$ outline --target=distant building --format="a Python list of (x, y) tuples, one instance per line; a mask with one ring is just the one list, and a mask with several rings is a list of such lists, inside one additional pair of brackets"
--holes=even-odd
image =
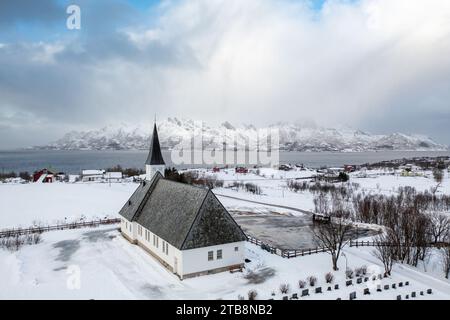
[(84, 182), (95, 182), (102, 181), (104, 177), (105, 171), (106, 170), (82, 170), (81, 180)]
[(164, 178), (165, 163), (162, 157), (155, 123), (149, 155), (146, 162), (146, 177), (120, 211), (122, 235), (131, 242), (140, 246), (169, 270), (183, 279), (191, 277), (242, 268), (244, 264), (244, 255), (246, 236), (231, 216), (211, 190), (168, 180)]
[(107, 172), (104, 174), (104, 178), (106, 182), (121, 182), (123, 178), (122, 172)]
[(344, 171), (348, 173), (350, 173), (355, 171), (355, 167), (351, 165), (344, 165)]
[(240, 173), (244, 174), (248, 173), (248, 169), (244, 167), (236, 167), (235, 169), (235, 173)]
[(277, 168), (280, 170), (285, 171), (289, 171), (293, 169), (291, 165), (289, 164), (282, 164)]
[(58, 181), (63, 181), (65, 175), (56, 171), (52, 169), (45, 168), (38, 171), (34, 172), (33, 177), (33, 182), (42, 183), (52, 183)]

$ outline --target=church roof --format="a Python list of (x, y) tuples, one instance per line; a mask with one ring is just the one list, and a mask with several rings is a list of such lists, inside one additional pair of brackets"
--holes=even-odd
[(120, 211), (120, 215), (130, 221), (135, 221), (180, 250), (185, 250), (247, 240), (246, 236), (228, 212), (212, 192), (206, 189), (165, 179), (158, 171), (151, 181), (143, 182)]
[(164, 160), (162, 156), (157, 129), (156, 124), (155, 122), (152, 136), (149, 153), (146, 162), (147, 165), (163, 165), (165, 164)]

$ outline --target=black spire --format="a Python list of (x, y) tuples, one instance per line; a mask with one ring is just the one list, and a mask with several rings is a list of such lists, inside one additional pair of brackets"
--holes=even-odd
[(155, 122), (154, 126), (149, 153), (146, 163), (148, 165), (165, 165), (162, 155), (159, 141), (156, 124)]

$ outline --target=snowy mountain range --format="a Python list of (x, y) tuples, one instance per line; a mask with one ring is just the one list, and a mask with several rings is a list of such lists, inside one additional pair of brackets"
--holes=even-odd
[[(288, 123), (278, 123), (262, 129), (275, 128), (279, 129), (280, 150), (295, 151), (335, 151), (339, 152), (362, 151), (391, 150), (415, 150), (434, 151), (449, 150), (449, 146), (440, 144), (425, 136), (396, 133), (384, 135), (375, 135), (349, 128), (326, 128), (313, 125), (304, 125)], [(152, 130), (152, 126), (130, 125), (123, 124), (119, 126), (108, 126), (97, 130), (69, 132), (60, 139), (45, 146), (34, 147), (38, 149), (73, 150), (147, 150), (149, 146), (149, 138)], [(162, 148), (169, 149), (173, 148), (184, 139), (192, 137), (193, 133), (203, 132), (203, 149), (221, 149), (225, 146), (228, 150), (235, 146), (242, 147), (238, 144), (234, 145), (233, 140), (234, 136), (244, 137), (255, 136), (257, 129), (252, 125), (244, 125), (236, 127), (228, 122), (224, 122), (219, 126), (211, 126), (203, 122), (173, 118), (158, 122), (158, 133)], [(225, 140), (223, 132), (227, 134)]]

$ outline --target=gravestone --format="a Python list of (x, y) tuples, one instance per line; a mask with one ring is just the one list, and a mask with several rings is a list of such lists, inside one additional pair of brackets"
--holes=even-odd
[(415, 298), (416, 296), (416, 292), (412, 292), (411, 295), (412, 298)]
[(274, 300), (274, 298), (270, 298), (267, 300)]
[(364, 291), (364, 295), (370, 295), (370, 291), (369, 288), (365, 288)]
[(305, 296), (309, 296), (309, 289), (303, 289), (302, 292), (301, 296), (304, 297)]
[(352, 292), (351, 294), (350, 292), (349, 299), (351, 300), (355, 300), (356, 298), (356, 292)]
[(293, 293), (291, 298), (294, 299), (298, 299), (298, 294), (297, 293)]
[(404, 298), (409, 299), (409, 295), (405, 295), (407, 296)]
[(337, 284), (335, 284), (334, 289), (337, 290), (339, 289), (339, 285)]
[(330, 287), (328, 287), (327, 291), (332, 291), (332, 288)]
[(352, 285), (352, 280), (347, 280), (346, 282), (346, 286), (348, 286)]
[(403, 282), (401, 282), (397, 285), (400, 287), (403, 287)]
[(423, 296), (424, 294), (424, 292), (422, 291), (420, 291), (420, 295)]
[(340, 300), (342, 299), (338, 297), (336, 300)]
[(392, 284), (392, 288), (395, 289), (396, 289), (396, 284), (394, 284), (396, 283)]
[(389, 285), (384, 285), (384, 290), (389, 290)]
[(289, 300), (289, 297), (287, 296), (283, 296), (283, 300)]
[(377, 292), (381, 292), (382, 290), (381, 285), (377, 285)]
[(427, 289), (427, 294), (432, 294), (432, 289)]
[(316, 289), (315, 287), (315, 292), (316, 294), (321, 293), (322, 293), (322, 288), (321, 287), (317, 287)]
[(406, 281), (405, 284), (405, 286), (408, 286), (409, 285), (409, 281)]
[(357, 278), (357, 284), (361, 284), (362, 282), (362, 278)]
[(383, 277), (382, 274), (379, 274), (378, 277), (379, 280), (382, 280)]
[(274, 296), (275, 296), (275, 292), (272, 292), (271, 295)]
[(366, 282), (370, 279), (367, 277), (366, 277), (364, 278), (364, 282)]
[(401, 295), (398, 295), (396, 299), (398, 300), (402, 300), (401, 297)]

